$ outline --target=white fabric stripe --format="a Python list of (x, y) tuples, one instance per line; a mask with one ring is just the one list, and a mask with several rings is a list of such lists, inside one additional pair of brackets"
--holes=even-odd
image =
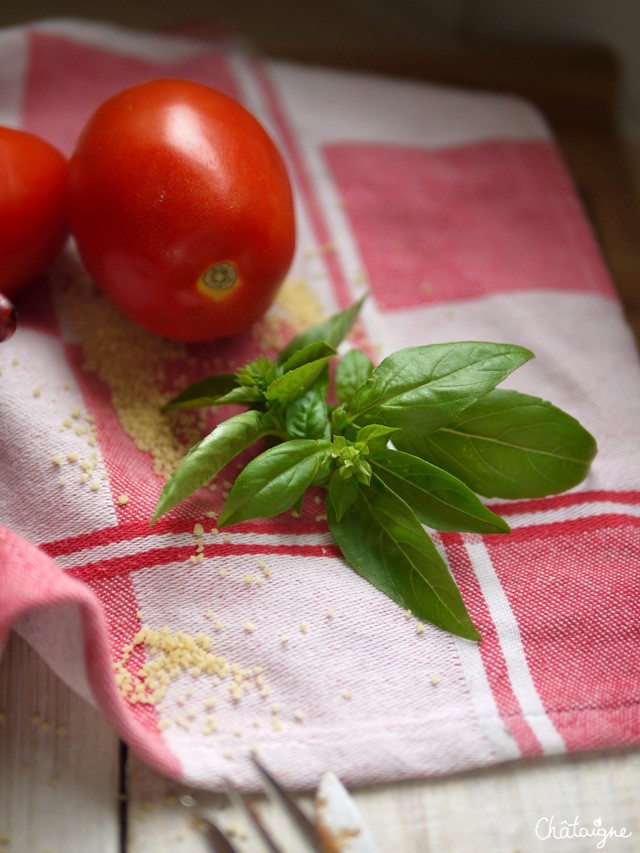
[[(169, 548), (193, 547), (195, 554), (196, 540), (192, 533), (173, 534), (167, 533), (157, 535), (141, 536), (126, 540), (114, 541), (56, 557), (56, 561), (62, 568), (69, 569), (104, 560), (136, 555), (147, 556), (153, 564), (153, 551)], [(335, 544), (331, 534), (288, 534), (282, 535), (253, 533), (249, 534), (234, 533), (229, 544), (236, 545), (264, 547), (268, 549), (274, 546), (329, 546)], [(205, 548), (223, 544), (222, 537), (228, 534), (217, 534), (214, 539), (208, 539), (205, 533)]]
[(304, 129), (298, 134), (311, 137), (320, 145), (329, 142), (354, 142), (361, 144), (406, 145), (433, 148), (498, 139), (546, 140), (550, 138), (549, 129), (537, 110), (521, 99), (500, 94), (471, 92), (434, 84), (394, 79), (307, 66), (278, 61), (270, 63), (271, 73), (280, 85), (289, 114), (298, 117), (299, 127)]
[(495, 698), (488, 681), (487, 675), (482, 660), (478, 644), (456, 637), (457, 652), (462, 665), (470, 696), (478, 718), (482, 722), (483, 729), (496, 753), (498, 761), (509, 760), (521, 757), (521, 752), (516, 742), (501, 719)]
[[(127, 556), (168, 547), (184, 547), (195, 543), (193, 533), (173, 534), (162, 534), (137, 537), (129, 540), (117, 540), (104, 544), (83, 549), (73, 553), (57, 557), (55, 561), (64, 568), (70, 568), (118, 556)], [(640, 505), (605, 502), (594, 502), (570, 507), (522, 514), (505, 517), (513, 529), (546, 524), (552, 522), (606, 515), (628, 515), (632, 517), (640, 517)], [(284, 535), (252, 533), (248, 534), (230, 533), (233, 544), (260, 545), (271, 547), (275, 545), (314, 546), (325, 546), (335, 544), (331, 533), (319, 534), (288, 534)], [(219, 534), (209, 545), (221, 541), (219, 537), (226, 534)]]
[(512, 528), (520, 528), (579, 519), (584, 519), (596, 516), (621, 515), (640, 518), (640, 504), (617, 503), (613, 501), (597, 501), (586, 503), (545, 510), (534, 511), (503, 516)]
[(465, 542), (465, 546), (480, 585), (498, 634), (513, 691), (522, 709), (524, 717), (538, 738), (544, 751), (555, 753), (565, 751), (566, 747), (563, 739), (546, 712), (532, 679), (517, 622), (494, 568), (484, 542), (479, 541)]
[(15, 128), (20, 128), (22, 122), (21, 111), (25, 78), (27, 68), (28, 56), (26, 34), (22, 28), (3, 32), (0, 41), (0, 125)]

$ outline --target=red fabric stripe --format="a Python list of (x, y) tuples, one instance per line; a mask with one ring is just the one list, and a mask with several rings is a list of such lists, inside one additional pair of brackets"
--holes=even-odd
[(460, 534), (441, 534), (442, 541), (455, 578), (474, 623), (482, 635), (479, 650), (490, 687), (494, 695), (499, 713), (505, 725), (517, 744), (523, 756), (534, 756), (542, 753), (542, 748), (535, 734), (529, 725), (522, 717), (522, 710), (512, 688), (505, 659), (497, 632)]
[[(128, 540), (139, 537), (159, 535), (165, 533), (190, 533), (198, 520), (203, 524), (207, 533), (215, 524), (215, 518), (161, 518), (153, 527), (146, 520), (126, 523), (122, 521), (117, 527), (98, 530), (72, 537), (44, 543), (39, 547), (52, 557), (66, 556), (81, 550)], [(491, 509), (502, 515), (512, 515), (527, 512), (543, 512), (558, 508), (602, 501), (625, 504), (640, 504), (640, 492), (608, 492), (601, 491), (576, 493), (529, 501), (517, 501), (501, 504), (491, 504)], [(326, 522), (313, 520), (312, 510), (308, 510), (298, 520), (285, 514), (274, 519), (249, 521), (221, 531), (220, 536), (228, 534), (232, 536), (234, 532), (243, 533), (315, 535), (326, 533)], [(570, 520), (534, 525), (537, 531), (544, 527), (551, 528), (555, 525), (574, 524), (591, 526), (606, 516), (597, 515), (581, 519)], [(519, 533), (528, 528), (517, 528)], [(620, 519), (628, 518), (621, 513)], [(613, 516), (607, 515), (607, 520)]]
[(615, 745), (637, 743), (640, 739), (640, 676), (637, 663), (640, 646), (640, 606), (637, 593), (640, 562), (640, 520), (619, 515), (590, 520), (591, 524), (568, 522), (519, 530), (509, 535), (484, 538), (497, 575), (518, 624), (529, 670), (545, 709), (570, 750), (602, 748)]
[(377, 303), (383, 310), (401, 310), (497, 293), (544, 290), (591, 292), (614, 298), (615, 293), (595, 241), (555, 146), (548, 142), (498, 139), (434, 149), (363, 142), (326, 144), (323, 152), (338, 187)]
[[(98, 530), (76, 536), (40, 544), (41, 549), (50, 556), (55, 558), (70, 555), (82, 550), (107, 545), (114, 545), (141, 537), (150, 537), (168, 533), (181, 534), (192, 532), (196, 521), (203, 523), (206, 535), (215, 524), (215, 520), (178, 517), (174, 519), (162, 519), (152, 526), (146, 521), (130, 523), (122, 523), (115, 527)], [(287, 524), (287, 515), (276, 519), (259, 520), (239, 524), (229, 529), (224, 529), (218, 534), (221, 540), (227, 534), (232, 537), (234, 533), (250, 534), (283, 535), (289, 534), (300, 535), (320, 535), (327, 532), (326, 523), (322, 522), (306, 521), (302, 518), (297, 520), (289, 517), (291, 524)]]
[(597, 502), (611, 502), (631, 504), (640, 504), (640, 491), (601, 491), (570, 492), (538, 499), (518, 500), (490, 504), (491, 509), (495, 512), (502, 515), (511, 515), (530, 512), (542, 512), (572, 506)]
[[(565, 535), (582, 535), (586, 537), (591, 533), (595, 532), (605, 526), (612, 529), (619, 528), (624, 528), (630, 525), (640, 527), (640, 519), (626, 514), (608, 514), (606, 515), (595, 515), (590, 517), (529, 525), (512, 530), (510, 534), (499, 534), (486, 537), (487, 542), (506, 539), (517, 539), (521, 541), (529, 539), (533, 540), (543, 538), (551, 539)], [(558, 553), (561, 553), (560, 545), (558, 545)]]
[[(134, 572), (173, 562), (185, 562), (185, 572), (194, 568), (189, 562), (189, 557), (196, 552), (194, 547), (183, 546), (162, 548), (120, 557), (111, 556), (106, 560), (88, 563), (68, 570), (66, 574), (88, 583), (97, 578), (104, 579), (130, 575)], [(207, 546), (204, 553), (206, 557), (220, 557), (254, 555), (276, 555), (281, 554), (289, 556), (310, 557), (330, 556), (336, 558), (340, 556), (340, 551), (336, 546), (320, 545), (310, 545), (218, 544)]]

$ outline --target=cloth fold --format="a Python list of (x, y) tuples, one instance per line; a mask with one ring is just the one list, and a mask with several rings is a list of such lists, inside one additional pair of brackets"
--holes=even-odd
[[(72, 244), (50, 272), (19, 296), (20, 329), (0, 350), (0, 643), (12, 628), (25, 637), (71, 687), (100, 708), (121, 736), (160, 773), (211, 789), (227, 778), (248, 790), (257, 784), (246, 756), (254, 749), (290, 787), (311, 787), (329, 767), (348, 784), (381, 782), (457, 771), (527, 756), (636, 744), (640, 737), (638, 669), (640, 514), (637, 426), (640, 416), (640, 374), (635, 346), (581, 205), (545, 123), (531, 106), (515, 98), (262, 60), (216, 29), (188, 36), (133, 32), (109, 25), (70, 20), (45, 22), (1, 32), (0, 122), (37, 133), (69, 155), (83, 123), (105, 98), (128, 85), (158, 76), (186, 77), (212, 85), (241, 100), (267, 127), (286, 158), (296, 197), (299, 242), (292, 269), (271, 311), (251, 332), (231, 340), (189, 346), (166, 341), (134, 327), (104, 298), (83, 271)], [(214, 521), (225, 491), (247, 456), (154, 526), (148, 524), (163, 484), (186, 450), (222, 413), (162, 415), (166, 396), (211, 373), (228, 371), (286, 341), (288, 336), (354, 301), (370, 291), (356, 335), (381, 356), (405, 346), (457, 340), (487, 340), (522, 344), (538, 356), (504, 384), (549, 400), (576, 416), (597, 438), (600, 450), (587, 481), (569, 493), (544, 499), (491, 504), (513, 527), (510, 535), (435, 535), (484, 641), (474, 644), (422, 625), (348, 569), (328, 532), (320, 492), (306, 498), (300, 519), (287, 515), (217, 531)]]

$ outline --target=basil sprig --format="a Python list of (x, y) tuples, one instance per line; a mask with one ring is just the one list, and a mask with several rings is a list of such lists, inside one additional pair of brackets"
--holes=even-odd
[(426, 530), (506, 534), (510, 526), (476, 496), (516, 499), (539, 497), (567, 490), (583, 480), (596, 453), (595, 439), (571, 416), (542, 399), (495, 387), (534, 355), (518, 345), (483, 342), (460, 342), (411, 347), (395, 352), (375, 367), (367, 354), (354, 348), (339, 358), (331, 384), (328, 366), (356, 321), (364, 299), (297, 336), (272, 360), (260, 357), (235, 373), (208, 377), (184, 390), (168, 404), (167, 409), (240, 404), (248, 410), (224, 421), (189, 451), (162, 491), (152, 522), (194, 493), (240, 453), (262, 438), (270, 438), (268, 449), (255, 456), (237, 477), (219, 514), (219, 528), (259, 517), (270, 517), (300, 506), (306, 490), (313, 486), (325, 487), (328, 525), (346, 561), (357, 572), (403, 608), (446, 631), (471, 640), (480, 639), (449, 568)]

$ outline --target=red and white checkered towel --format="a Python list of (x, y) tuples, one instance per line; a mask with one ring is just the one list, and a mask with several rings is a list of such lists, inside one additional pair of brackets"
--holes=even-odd
[[(254, 747), (289, 786), (311, 786), (328, 767), (352, 784), (428, 776), (529, 756), (634, 744), (640, 739), (638, 650), (640, 633), (640, 374), (635, 348), (588, 224), (545, 124), (529, 105), (509, 97), (257, 60), (229, 40), (135, 33), (112, 27), (65, 20), (0, 32), (0, 122), (34, 131), (70, 154), (80, 128), (100, 101), (125, 86), (159, 76), (187, 77), (218, 87), (245, 103), (271, 131), (287, 160), (295, 187), (299, 229), (298, 254), (279, 301), (259, 328), (235, 340), (183, 347), (142, 332), (123, 319), (87, 281), (71, 248), (47, 278), (19, 299), (20, 329), (0, 350), (0, 640), (13, 628), (78, 692), (99, 706), (121, 736), (150, 764), (171, 777), (214, 788), (224, 776), (245, 787), (254, 784), (246, 754)], [(484, 640), (476, 645), (427, 626), (426, 630), (344, 564), (327, 530), (322, 504), (310, 497), (299, 520), (288, 515), (216, 532), (213, 528), (225, 477), (154, 526), (148, 524), (165, 477), (184, 449), (158, 411), (160, 394), (213, 372), (229, 370), (273, 345), (278, 336), (350, 304), (367, 288), (370, 292), (359, 333), (383, 355), (404, 346), (458, 340), (491, 340), (525, 345), (538, 356), (504, 384), (548, 399), (577, 417), (598, 438), (599, 454), (586, 483), (563, 496), (495, 505), (514, 528), (507, 536), (441, 534), (437, 539)], [(144, 700), (155, 683), (157, 703)]]

